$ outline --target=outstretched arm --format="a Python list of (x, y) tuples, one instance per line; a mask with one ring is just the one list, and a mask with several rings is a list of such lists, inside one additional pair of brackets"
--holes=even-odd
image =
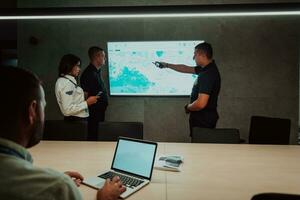
[(188, 73), (195, 74), (195, 70), (194, 67), (189, 66), (181, 64), (172, 64), (168, 63), (167, 66), (167, 68), (173, 69), (173, 70), (184, 73)]
[(195, 69), (195, 67), (193, 67), (181, 64), (174, 64), (163, 62), (156, 62), (158, 61), (154, 62), (155, 65), (160, 68), (169, 68), (178, 72), (185, 73), (196, 74)]

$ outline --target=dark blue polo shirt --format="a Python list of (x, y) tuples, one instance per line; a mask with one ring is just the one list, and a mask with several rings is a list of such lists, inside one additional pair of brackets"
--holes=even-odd
[(100, 97), (99, 101), (96, 101), (98, 102), (90, 107), (105, 107), (108, 105), (108, 101), (107, 90), (102, 79), (101, 73), (101, 69), (102, 68), (98, 69), (93, 65), (91, 64), (87, 66), (87, 67), (83, 72), (80, 79), (81, 87), (83, 88), (84, 92), (88, 92), (88, 96), (93, 96), (97, 95), (99, 91), (102, 91), (103, 92)]
[(218, 118), (219, 118), (217, 110), (217, 105), (221, 84), (221, 80), (219, 72), (217, 67), (214, 61), (203, 68), (200, 66), (195, 67), (195, 71), (198, 76), (194, 84), (191, 95), (190, 102), (194, 102), (198, 97), (199, 93), (207, 94), (210, 96), (206, 107), (199, 111), (194, 111), (190, 113), (190, 122), (192, 126), (204, 127), (209, 128), (214, 128), (216, 125)]

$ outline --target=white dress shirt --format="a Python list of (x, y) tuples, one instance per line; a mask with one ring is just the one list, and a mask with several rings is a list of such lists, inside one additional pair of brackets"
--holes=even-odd
[(55, 87), (55, 92), (57, 100), (58, 103), (61, 111), (64, 116), (74, 116), (78, 117), (85, 118), (89, 116), (88, 107), (87, 103), (84, 98), (84, 92), (81, 87), (77, 85), (77, 81), (76, 80), (73, 76), (69, 75), (65, 75), (64, 77), (61, 77), (57, 79)]

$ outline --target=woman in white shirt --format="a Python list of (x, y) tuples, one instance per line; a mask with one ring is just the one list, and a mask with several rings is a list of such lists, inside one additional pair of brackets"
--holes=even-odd
[(84, 93), (82, 89), (77, 83), (76, 79), (79, 75), (80, 71), (80, 58), (72, 54), (67, 54), (61, 58), (58, 71), (59, 71), (59, 77), (56, 82), (55, 88), (55, 92), (58, 104), (63, 115), (66, 121), (76, 121), (85, 120), (89, 115), (88, 106), (96, 103), (99, 96), (91, 96), (85, 100)]

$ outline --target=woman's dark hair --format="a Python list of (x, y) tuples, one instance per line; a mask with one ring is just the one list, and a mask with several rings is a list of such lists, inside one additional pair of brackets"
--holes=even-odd
[(77, 65), (78, 62), (81, 62), (80, 58), (75, 55), (71, 54), (68, 54), (64, 55), (61, 59), (59, 64), (58, 73), (59, 77), (62, 77), (70, 73), (75, 65)]

